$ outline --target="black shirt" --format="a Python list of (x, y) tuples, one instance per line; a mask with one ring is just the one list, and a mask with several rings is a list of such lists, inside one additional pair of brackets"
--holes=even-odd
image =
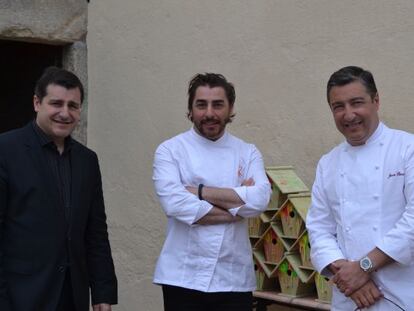
[(59, 153), (56, 145), (51, 138), (47, 136), (39, 126), (33, 121), (33, 128), (37, 135), (45, 157), (52, 172), (53, 177), (58, 187), (59, 196), (61, 205), (64, 211), (66, 220), (69, 220), (69, 216), (71, 208), (71, 170), (70, 153), (73, 142), (70, 136), (66, 137), (64, 143), (64, 150), (62, 154)]

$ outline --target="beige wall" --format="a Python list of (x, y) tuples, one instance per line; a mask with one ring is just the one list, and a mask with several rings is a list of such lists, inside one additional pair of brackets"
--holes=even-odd
[(153, 268), (163, 241), (165, 220), (154, 194), (151, 180), (153, 152), (162, 141), (188, 128), (191, 124), (185, 119), (187, 82), (194, 73), (209, 71), (222, 73), (236, 85), (236, 120), (228, 129), (238, 136), (257, 145), (264, 155), (266, 165), (294, 165), (302, 178), (310, 187), (318, 158), (342, 139), (336, 130), (325, 100), (325, 87), (329, 74), (343, 66), (353, 64), (365, 67), (373, 72), (380, 92), (382, 117), (391, 126), (414, 132), (414, 74), (413, 52), (414, 48), (414, 3), (410, 1), (339, 1), (321, 0), (307, 1), (221, 0), (199, 1), (194, 0), (148, 1), (126, 0), (122, 1), (92, 0), (89, 6), (88, 46), (89, 88), (88, 143), (100, 156), (115, 261), (120, 283), (120, 305), (116, 310), (140, 310), (157, 311), (162, 309), (160, 289), (151, 284)]

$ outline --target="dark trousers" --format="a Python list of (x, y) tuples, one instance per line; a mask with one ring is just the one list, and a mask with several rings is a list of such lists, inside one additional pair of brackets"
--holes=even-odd
[(64, 284), (63, 285), (61, 294), (58, 305), (56, 310), (59, 311), (76, 311), (76, 308), (74, 304), (73, 293), (71, 282), (70, 271), (71, 270), (67, 269), (65, 276)]
[(184, 288), (167, 285), (162, 286), (164, 301), (164, 311), (252, 311), (253, 298), (252, 297), (252, 292), (220, 292), (208, 293)]

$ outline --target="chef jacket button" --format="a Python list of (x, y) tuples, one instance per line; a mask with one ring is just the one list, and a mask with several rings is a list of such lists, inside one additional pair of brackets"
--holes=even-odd
[(375, 165), (375, 169), (378, 170), (379, 168), (378, 164), (376, 167)]
[(376, 231), (377, 231), (377, 226), (373, 226), (373, 230)]
[(385, 144), (382, 142), (381, 141), (379, 145), (382, 146)]
[(346, 231), (349, 232), (350, 231), (350, 227), (346, 227)]
[(58, 268), (58, 271), (62, 273), (65, 272), (66, 268), (64, 265), (60, 265)]
[(378, 195), (374, 195), (373, 197), (376, 201), (379, 197)]

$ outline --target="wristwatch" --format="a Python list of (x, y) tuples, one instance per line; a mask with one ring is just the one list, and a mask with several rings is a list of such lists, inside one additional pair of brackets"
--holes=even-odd
[(368, 256), (364, 256), (359, 262), (360, 268), (365, 272), (371, 272), (371, 271), (373, 268), (373, 264), (371, 260)]

